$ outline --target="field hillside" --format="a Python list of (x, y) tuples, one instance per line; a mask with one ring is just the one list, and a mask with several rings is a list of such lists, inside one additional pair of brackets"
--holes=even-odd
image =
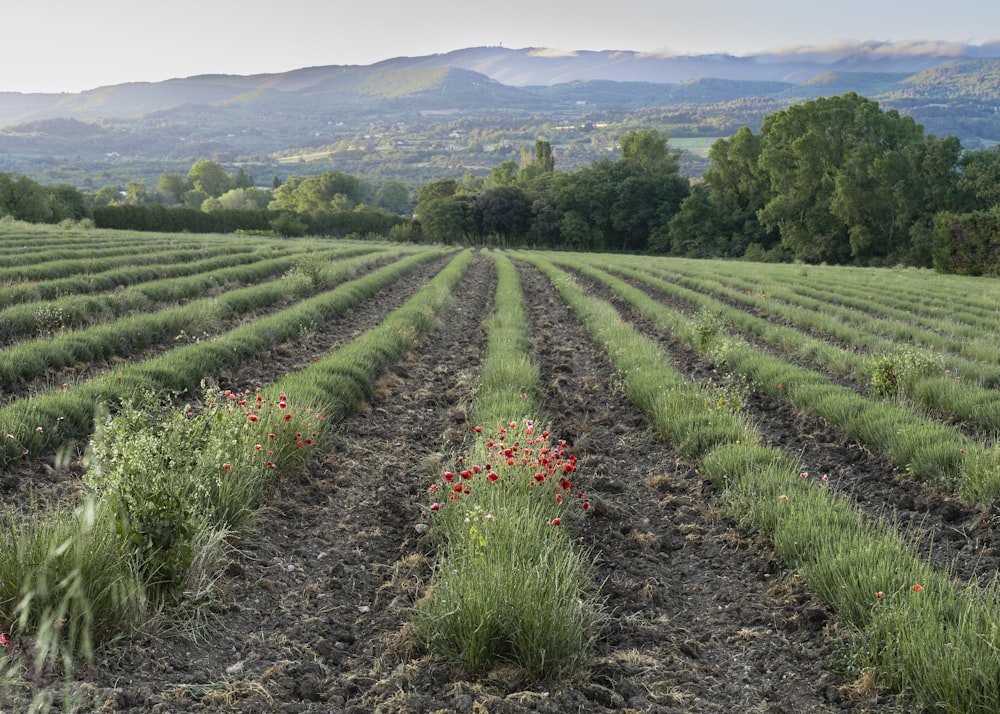
[(34, 711), (113, 712), (987, 712), (1000, 710), (1000, 615), (996, 574), (1000, 556), (998, 283), (910, 269), (868, 269), (239, 236), (149, 234), (44, 228), (4, 220), (0, 238), (0, 714)]

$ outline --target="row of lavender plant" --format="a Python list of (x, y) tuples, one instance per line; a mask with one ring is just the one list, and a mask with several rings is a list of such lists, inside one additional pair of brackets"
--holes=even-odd
[(428, 650), (476, 675), (502, 662), (510, 662), (535, 678), (562, 677), (584, 664), (600, 618), (597, 606), (584, 595), (591, 565), (576, 543), (578, 520), (588, 504), (575, 482), (576, 458), (543, 425), (538, 368), (531, 358), (527, 319), (518, 273), (506, 255), (494, 254), (498, 278), (494, 313), (487, 322), (488, 346), (476, 387), (470, 445), (449, 469), (434, 475), (427, 508), (432, 537), (437, 545), (437, 563), (428, 595), (414, 608), (418, 638)]
[[(800, 308), (778, 310), (765, 304), (772, 300), (756, 297), (729, 296), (752, 310), (765, 312), (768, 317), (757, 317), (740, 310), (726, 307), (709, 296), (695, 293), (641, 271), (621, 269), (620, 273), (641, 281), (661, 292), (681, 297), (682, 293), (705, 309), (717, 312), (734, 325), (756, 336), (759, 341), (780, 349), (788, 355), (850, 378), (872, 395), (907, 401), (917, 410), (957, 419), (979, 430), (987, 439), (1000, 430), (1000, 399), (994, 387), (1000, 380), (1000, 371), (994, 357), (1000, 346), (991, 325), (995, 317), (967, 315), (969, 327), (957, 333), (946, 324), (920, 329), (901, 320), (894, 341), (879, 334), (845, 326), (836, 328), (828, 317), (819, 316), (820, 306), (812, 303)], [(832, 302), (841, 301), (841, 296), (831, 288), (825, 295)], [(775, 318), (794, 322), (797, 328), (785, 327), (774, 323)], [(977, 284), (966, 278), (967, 290), (973, 291)], [(840, 340), (842, 347), (830, 342), (831, 335)], [(801, 327), (813, 324), (812, 335)], [(870, 271), (871, 279), (880, 274)]]
[(765, 353), (755, 345), (727, 332), (721, 324), (705, 325), (663, 305), (645, 293), (597, 268), (580, 265), (579, 270), (604, 283), (648, 318), (697, 349), (707, 353), (724, 369), (743, 375), (772, 397), (787, 400), (798, 408), (815, 412), (867, 447), (890, 457), (903, 466), (914, 476), (939, 488), (954, 491), (972, 503), (988, 505), (1000, 495), (1000, 450), (994, 443), (975, 441), (954, 427), (932, 420), (900, 403), (865, 397), (817, 372)]
[[(133, 315), (79, 330), (59, 331), (52, 336), (23, 341), (0, 350), (0, 389), (10, 389), (16, 384), (80, 363), (101, 362), (118, 357), (127, 358), (137, 352), (158, 345), (174, 346), (178, 342), (208, 340), (223, 326), (247, 315), (253, 315), (322, 291), (374, 265), (400, 258), (402, 252), (372, 251), (352, 259), (331, 261), (331, 254), (312, 254), (309, 260), (316, 261), (317, 271), (311, 276), (293, 274), (290, 279), (274, 279), (225, 291), (215, 295), (150, 312)], [(62, 388), (72, 386), (67, 381)]]
[[(311, 250), (307, 245), (275, 256), (271, 252), (235, 253), (193, 262), (146, 267), (140, 270), (122, 268), (102, 274), (100, 282), (112, 285), (108, 290), (98, 290), (96, 279), (70, 279), (33, 284), (33, 300), (18, 302), (0, 310), (0, 343), (10, 344), (27, 336), (48, 336), (130, 314), (150, 311), (160, 304), (206, 297), (229, 286), (250, 285), (293, 271), (305, 260), (320, 261), (369, 253), (381, 249), (374, 246), (349, 245), (328, 249)], [(43, 293), (59, 295), (50, 299), (39, 297)], [(27, 297), (29, 291), (23, 291), (21, 297)], [(179, 269), (184, 275), (174, 275)]]
[(86, 437), (93, 429), (95, 407), (103, 401), (119, 402), (129, 396), (148, 391), (179, 394), (197, 387), (204, 378), (259, 354), (297, 335), (304, 326), (320, 324), (331, 317), (356, 305), (426, 262), (439, 258), (449, 251), (427, 249), (269, 316), (249, 322), (212, 339), (178, 347), (160, 356), (135, 364), (125, 364), (113, 372), (66, 389), (15, 402), (0, 410), (0, 434), (7, 435), (0, 447), (0, 464), (5, 465), (34, 454), (49, 452), (68, 442)]
[[(199, 251), (171, 251), (169, 247), (152, 242), (136, 241), (136, 252), (145, 259), (139, 265), (127, 259), (101, 270), (94, 270), (90, 264), (78, 262), (76, 268), (63, 277), (9, 277), (0, 283), (0, 308), (22, 303), (56, 299), (64, 295), (112, 292), (138, 283), (166, 278), (188, 276), (211, 270), (252, 263), (265, 259), (318, 248), (304, 243), (263, 243), (240, 247), (229, 240), (229, 244)], [(32, 256), (31, 247), (25, 246), (19, 252)]]
[[(951, 415), (990, 433), (1000, 427), (1000, 399), (995, 392), (948, 373), (932, 354), (918, 354), (905, 347), (869, 359), (823, 340), (727, 306), (714, 299), (626, 267), (616, 266), (614, 271), (663, 294), (681, 298), (700, 309), (686, 338), (696, 349), (712, 350), (719, 359), (736, 360), (738, 350), (759, 370), (767, 359), (756, 343), (773, 345), (805, 362), (842, 375), (845, 371), (869, 386), (860, 392), (842, 387), (813, 369), (796, 366), (785, 360), (776, 359), (768, 369), (776, 375), (774, 383), (786, 385), (782, 394), (791, 399), (795, 390), (825, 390), (829, 398), (813, 400), (819, 413), (873, 448), (883, 451), (911, 469), (915, 475), (958, 490), (978, 503), (987, 503), (1000, 493), (994, 467), (1000, 460), (992, 438), (973, 440), (951, 426), (929, 419), (926, 410)], [(685, 335), (685, 318), (679, 311), (670, 311), (648, 299), (648, 315)], [(735, 327), (754, 336), (755, 342), (751, 344), (728, 333)], [(619, 281), (611, 287), (619, 292), (629, 288)], [(595, 277), (609, 283), (608, 275), (599, 273)], [(761, 374), (759, 381), (771, 378)]]
[(159, 620), (191, 617), (190, 609), (206, 596), (205, 586), (215, 581), (213, 569), (230, 538), (254, 525), (257, 508), (277, 476), (296, 472), (323, 442), (324, 426), (352, 412), (370, 393), (374, 376), (434, 326), (470, 263), (471, 253), (463, 252), (401, 307), (355, 341), (268, 386), (244, 391), (207, 392), (202, 405), (180, 408), (145, 398), (124, 400), (116, 412), (101, 421), (93, 439), (93, 465), (84, 478), (91, 492), (77, 508), (33, 513), (32, 517), (6, 512), (2, 516), (13, 547), (0, 553), (0, 626), (6, 651), (0, 650), (0, 674), (11, 680), (30, 675), (30, 670), (59, 664), (70, 674), (79, 658), (90, 659), (99, 643), (139, 625), (154, 626)]
[[(854, 356), (853, 360), (841, 359), (837, 364), (853, 362), (852, 371), (859, 377), (863, 373), (866, 359), (904, 349), (923, 356), (924, 362), (937, 362), (938, 370), (989, 386), (1000, 382), (1000, 371), (993, 358), (1000, 346), (994, 329), (996, 322), (985, 316), (969, 316), (964, 325), (955, 321), (962, 314), (955, 305), (947, 318), (935, 319), (918, 312), (916, 306), (907, 311), (904, 307), (886, 308), (872, 295), (867, 302), (880, 307), (864, 310), (843, 293), (847, 290), (836, 285), (825, 289), (795, 284), (790, 271), (788, 281), (781, 285), (763, 284), (752, 278), (742, 279), (735, 275), (717, 275), (710, 266), (702, 273), (687, 271), (680, 273), (664, 262), (647, 262), (639, 267), (642, 272), (668, 280), (680, 292), (686, 287), (705, 295), (720, 298), (752, 311), (766, 321), (794, 325), (799, 332), (838, 342)], [(877, 283), (886, 271), (872, 269), (868, 278)], [(948, 302), (947, 296), (939, 294), (941, 303)], [(792, 347), (791, 340), (785, 340), (785, 346)]]
[(940, 712), (990, 712), (1000, 707), (1000, 693), (996, 686), (1000, 672), (1000, 620), (996, 606), (1000, 588), (996, 578), (978, 588), (965, 587), (921, 559), (888, 520), (873, 525), (845, 499), (835, 494), (823, 480), (811, 479), (799, 461), (776, 448), (763, 446), (750, 421), (737, 411), (717, 409), (699, 386), (683, 378), (662, 353), (662, 345), (640, 334), (608, 303), (586, 295), (570, 276), (538, 256), (522, 256), (544, 272), (583, 321), (593, 339), (605, 349), (624, 380), (626, 392), (668, 440), (678, 445), (683, 454), (698, 461), (700, 471), (723, 490), (731, 515), (758, 529), (773, 542), (787, 563), (835, 610), (854, 635), (855, 659), (884, 686), (911, 692), (921, 705)]

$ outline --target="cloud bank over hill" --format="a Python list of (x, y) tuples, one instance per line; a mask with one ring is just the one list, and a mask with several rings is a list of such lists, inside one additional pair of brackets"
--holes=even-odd
[(832, 64), (852, 58), (864, 58), (870, 60), (912, 58), (1000, 58), (1000, 39), (979, 45), (966, 43), (920, 40), (888, 42), (844, 40), (818, 46), (792, 46), (770, 49), (755, 56), (762, 60), (773, 59), (780, 62), (797, 61)]

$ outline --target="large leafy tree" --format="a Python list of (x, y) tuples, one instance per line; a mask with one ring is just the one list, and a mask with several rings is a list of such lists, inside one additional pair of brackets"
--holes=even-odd
[[(769, 181), (769, 200), (757, 213), (763, 227), (780, 232), (782, 243), (794, 257), (810, 262), (863, 263), (910, 255), (912, 225), (930, 209), (919, 204), (920, 182), (926, 179), (923, 168), (935, 173), (934, 162), (924, 163), (928, 140), (912, 118), (901, 116), (895, 111), (882, 111), (877, 103), (850, 92), (841, 96), (818, 99), (766, 116), (761, 131), (761, 150), (758, 165)], [(946, 159), (948, 144), (937, 147), (939, 162)]]
[(444, 243), (452, 243), (464, 238), (469, 234), (471, 223), (468, 197), (451, 195), (432, 199), (421, 203), (417, 215), (423, 235), (428, 241)]
[(530, 199), (522, 189), (514, 186), (499, 186), (485, 191), (476, 198), (473, 210), (473, 217), (479, 233), (484, 236), (496, 236), (505, 248), (515, 242), (523, 242), (531, 225), (532, 207)]
[(405, 213), (410, 206), (410, 190), (404, 183), (394, 180), (388, 180), (383, 183), (376, 192), (374, 200), (376, 207), (398, 214)]
[(290, 210), (295, 212), (312, 214), (325, 212), (351, 210), (364, 199), (365, 186), (357, 177), (337, 171), (328, 171), (321, 175), (305, 178), (293, 176), (273, 192), (273, 198), (270, 208), (277, 210)]
[(988, 210), (1000, 205), (1000, 144), (992, 148), (968, 152), (961, 158), (959, 168), (960, 188), (966, 197), (968, 210)]
[(187, 182), (190, 187), (211, 197), (219, 197), (232, 187), (232, 181), (222, 165), (216, 162), (206, 159), (197, 161), (193, 164), (187, 175)]
[(759, 163), (762, 146), (760, 138), (752, 133), (748, 127), (743, 127), (731, 138), (717, 140), (709, 150), (710, 166), (702, 178), (715, 229), (713, 245), (707, 248), (707, 254), (726, 257), (742, 255), (750, 245), (757, 244), (762, 250), (770, 250), (780, 239), (780, 234), (763, 226), (758, 218), (758, 213), (771, 198), (769, 178), (760, 168)]
[(26, 176), (19, 176), (15, 179), (11, 174), (0, 174), (0, 216), (9, 215), (16, 219), (34, 223), (45, 223), (52, 222), (55, 216), (52, 195), (44, 186)]
[(669, 148), (668, 138), (655, 129), (649, 129), (630, 132), (622, 136), (619, 141), (621, 152), (621, 160), (639, 172), (650, 177), (664, 177), (677, 174), (679, 170), (679, 162), (680, 152), (672, 152)]
[[(664, 227), (676, 212), (689, 191), (688, 181), (679, 176), (678, 156), (669, 150), (667, 139), (655, 130), (628, 133), (621, 138), (622, 156), (618, 161), (604, 159), (554, 182), (552, 188), (553, 202), (565, 216), (573, 215), (561, 223), (561, 233), (569, 240), (595, 247), (607, 246), (625, 250), (646, 250), (650, 235)], [(580, 229), (583, 224), (587, 224), (587, 230)]]

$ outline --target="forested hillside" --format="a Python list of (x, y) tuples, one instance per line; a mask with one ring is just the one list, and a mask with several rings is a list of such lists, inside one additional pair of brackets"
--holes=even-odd
[(472, 48), (443, 55), (388, 60), (369, 66), (312, 67), (279, 74), (247, 76), (211, 75), (101, 87), (77, 94), (56, 95), (0, 93), (0, 170), (26, 175), (45, 183), (66, 183), (91, 189), (138, 180), (153, 185), (162, 171), (181, 172), (202, 158), (242, 167), (264, 180), (336, 170), (376, 180), (391, 178), (413, 184), (471, 173), (482, 177), (503, 161), (514, 159), (540, 135), (552, 144), (562, 168), (578, 169), (617, 151), (617, 138), (633, 129), (656, 129), (680, 143), (682, 174), (694, 178), (707, 169), (707, 140), (730, 137), (744, 125), (758, 132), (766, 115), (815, 98), (855, 92), (909, 116), (937, 136), (956, 135), (966, 149), (988, 148), (999, 140), (1000, 59), (866, 53), (830, 61), (791, 56), (727, 57), (659, 57), (623, 52), (553, 54), (530, 50)]

